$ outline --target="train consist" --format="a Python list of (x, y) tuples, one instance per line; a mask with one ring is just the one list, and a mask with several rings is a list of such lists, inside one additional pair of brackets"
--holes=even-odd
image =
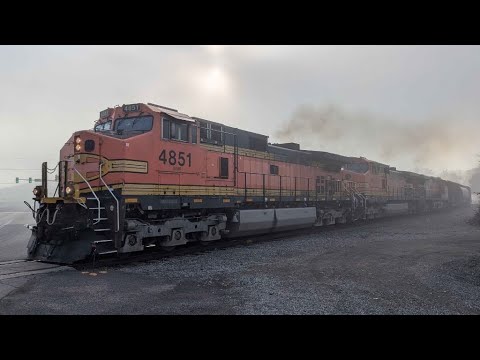
[(32, 233), (28, 246), (28, 258), (59, 263), (72, 263), (87, 259), (94, 254), (117, 254), (139, 252), (151, 246), (169, 250), (192, 241), (207, 242), (236, 237), (342, 223), (404, 213), (417, 213), (471, 204), (471, 193), (468, 187), (438, 178), (404, 171), (364, 158), (347, 157), (321, 151), (303, 150), (296, 143), (270, 144), (267, 136), (227, 126), (223, 124), (183, 114), (173, 109), (149, 103), (144, 103), (105, 109), (93, 129), (75, 132), (61, 150), (58, 166), (59, 182), (51, 198), (47, 184), (48, 168), (46, 162), (42, 166), (42, 185), (35, 188), (33, 212), (36, 224), (29, 227)]

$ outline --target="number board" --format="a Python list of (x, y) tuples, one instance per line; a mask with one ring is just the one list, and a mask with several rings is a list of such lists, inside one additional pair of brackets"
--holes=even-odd
[(139, 111), (140, 109), (140, 105), (138, 104), (132, 104), (128, 105), (124, 105), (123, 107), (123, 111), (126, 112), (130, 112)]

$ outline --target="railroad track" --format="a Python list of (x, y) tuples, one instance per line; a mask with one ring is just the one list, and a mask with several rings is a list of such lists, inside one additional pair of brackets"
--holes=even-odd
[(209, 251), (226, 249), (231, 247), (242, 246), (281, 239), (285, 239), (294, 236), (313, 234), (322, 231), (332, 231), (341, 227), (351, 226), (351, 224), (343, 224), (336, 226), (307, 229), (255, 236), (254, 238), (250, 237), (220, 240), (204, 244), (194, 243), (187, 244), (169, 251), (161, 248), (152, 247), (147, 249), (142, 252), (100, 256), (70, 265), (62, 265), (33, 260), (24, 260), (24, 259), (0, 262), (0, 281), (6, 279), (65, 270), (72, 268), (79, 271), (94, 271), (102, 268), (120, 266), (135, 263), (146, 262), (176, 256), (200, 254)]
[(4, 261), (0, 263), (0, 281), (7, 279), (32, 275), (47, 273), (52, 272), (61, 271), (69, 269), (69, 267), (61, 265), (35, 261), (24, 260), (20, 259), (21, 260)]

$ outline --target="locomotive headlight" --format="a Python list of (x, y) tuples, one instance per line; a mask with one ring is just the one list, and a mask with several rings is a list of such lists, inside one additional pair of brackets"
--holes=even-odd
[(41, 186), (37, 186), (33, 189), (33, 193), (36, 199), (40, 199), (42, 197), (43, 193), (43, 188)]
[(76, 186), (73, 181), (69, 181), (66, 185), (64, 192), (65, 193), (65, 197), (69, 197), (70, 198), (75, 196), (76, 188)]
[(76, 152), (80, 152), (82, 149), (82, 144), (81, 146), (82, 140), (80, 136), (76, 136), (74, 141), (75, 145), (75, 150)]

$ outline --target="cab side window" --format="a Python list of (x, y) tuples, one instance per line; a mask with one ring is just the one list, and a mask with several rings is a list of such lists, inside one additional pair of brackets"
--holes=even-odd
[(171, 121), (171, 126), (170, 135), (171, 139), (188, 142), (188, 135), (187, 128), (188, 130), (187, 124), (180, 123)]
[(191, 131), (191, 142), (194, 144), (198, 143), (197, 142), (197, 128), (196, 126), (192, 126), (190, 127)]
[(181, 141), (188, 142), (188, 126), (187, 124), (163, 118), (162, 120), (163, 124), (162, 129), (162, 138), (164, 139), (171, 140), (169, 139)]
[(170, 121), (166, 119), (163, 119), (163, 129), (162, 133), (163, 139), (170, 139)]

